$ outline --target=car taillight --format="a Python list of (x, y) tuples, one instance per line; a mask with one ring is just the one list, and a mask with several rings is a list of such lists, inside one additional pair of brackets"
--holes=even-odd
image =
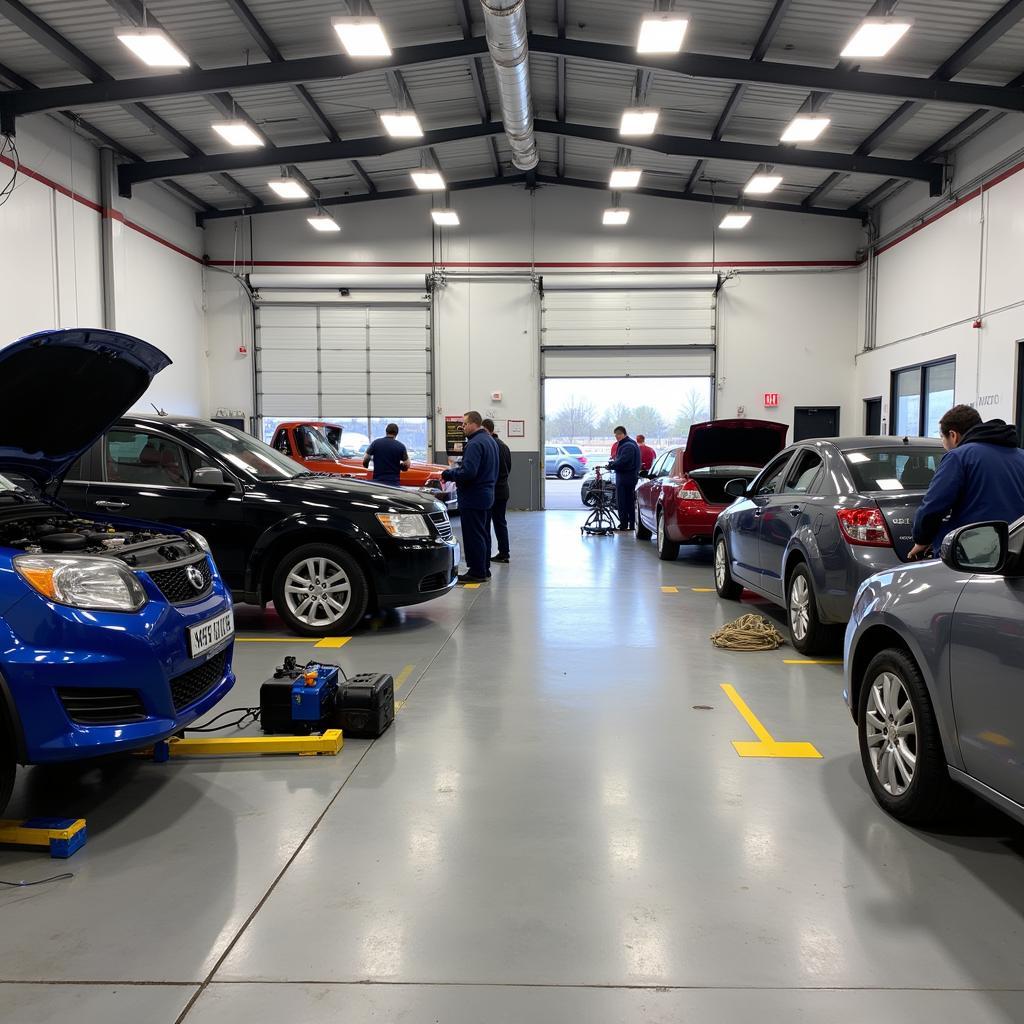
[(695, 484), (690, 479), (684, 478), (677, 492), (677, 499), (682, 500), (701, 501), (703, 498), (702, 494)]
[(892, 547), (892, 542), (883, 516), (879, 508), (860, 508), (856, 509), (841, 509), (836, 512), (841, 530), (846, 540), (855, 545), (882, 547)]
[(579, 456), (579, 461), (581, 465), (586, 465), (587, 463), (587, 457), (585, 456)]

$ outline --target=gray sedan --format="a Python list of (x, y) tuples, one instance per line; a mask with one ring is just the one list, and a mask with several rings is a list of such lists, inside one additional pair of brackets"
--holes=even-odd
[(769, 463), (753, 482), (738, 480), (728, 482), (725, 492), (739, 499), (718, 517), (714, 538), (715, 589), (722, 598), (737, 599), (745, 587), (786, 608), (794, 646), (802, 653), (813, 654), (841, 644), (840, 626), (848, 621), (854, 597), (862, 581), (881, 569), (900, 567), (909, 557), (912, 520), (944, 452), (939, 440), (926, 438), (865, 437), (807, 441), (791, 446)]
[(961, 527), (945, 538), (941, 560), (903, 567), (871, 577), (860, 590), (846, 636), (846, 688), (844, 694), (858, 728), (862, 761), (871, 790), (882, 807), (901, 820), (924, 825), (950, 809), (951, 780), (965, 786), (1024, 823), (1024, 588), (1024, 523), (1022, 519), (1010, 530), (1004, 522)]

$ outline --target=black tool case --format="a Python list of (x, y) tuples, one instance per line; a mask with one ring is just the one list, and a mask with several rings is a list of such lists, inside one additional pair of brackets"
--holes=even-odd
[(341, 729), (345, 738), (377, 738), (385, 731), (394, 719), (395, 713), (394, 684), (393, 677), (389, 674), (364, 673), (350, 678), (339, 684), (336, 710), (333, 724)]

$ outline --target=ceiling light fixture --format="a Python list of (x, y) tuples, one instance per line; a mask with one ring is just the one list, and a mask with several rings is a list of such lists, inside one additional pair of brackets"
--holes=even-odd
[(765, 173), (755, 173), (748, 181), (745, 185), (743, 191), (749, 194), (768, 194), (775, 190), (781, 183), (783, 179), (782, 175), (777, 175)]
[(423, 136), (423, 131), (417, 115), (413, 113), (406, 113), (395, 111), (380, 112), (380, 119), (389, 136), (399, 138), (418, 138)]
[(155, 67), (188, 67), (190, 62), (183, 52), (171, 41), (164, 31), (157, 29), (132, 27), (119, 29), (116, 33), (117, 38), (148, 66)]
[(379, 18), (373, 17), (337, 17), (332, 19), (332, 25), (339, 37), (343, 47), (349, 56), (365, 57), (390, 56), (392, 52), (389, 45)]
[(688, 19), (675, 14), (664, 13), (648, 15), (642, 19), (636, 48), (638, 53), (678, 53), (681, 49), (688, 24)]
[(648, 136), (654, 133), (660, 113), (657, 108), (631, 108), (623, 111), (620, 129), (620, 134), (630, 136)]
[(882, 17), (866, 17), (841, 52), (842, 58), (878, 58), (886, 55), (907, 32), (912, 26), (911, 20), (904, 18)]
[(828, 117), (812, 115), (797, 115), (787, 126), (781, 137), (782, 142), (801, 142), (816, 141), (830, 123), (831, 119)]
[(431, 190), (442, 190), (446, 188), (445, 182), (443, 176), (437, 171), (431, 168), (423, 167), (410, 172), (413, 182), (418, 189), (426, 191)]
[(460, 225), (460, 220), (458, 214), (454, 209), (448, 208), (431, 209), (431, 216), (435, 224), (439, 226), (446, 226), (450, 227)]
[(326, 214), (320, 214), (307, 218), (307, 222), (318, 232), (340, 232), (341, 228), (334, 218)]
[(212, 129), (231, 145), (237, 147), (259, 147), (264, 145), (264, 141), (248, 122), (237, 120), (235, 121), (211, 124)]
[(643, 169), (631, 167), (617, 167), (612, 169), (609, 181), (609, 188), (613, 190), (630, 189), (638, 187)]
[(308, 198), (309, 194), (305, 187), (294, 179), (290, 178), (268, 180), (267, 184), (278, 196), (284, 199), (301, 199)]
[(607, 226), (620, 226), (625, 225), (628, 221), (630, 216), (630, 212), (629, 208), (614, 207), (606, 208), (603, 212), (602, 223)]
[(728, 211), (719, 224), (719, 229), (730, 230), (737, 230), (746, 226), (752, 218), (752, 215), (744, 211), (742, 208), (737, 207)]

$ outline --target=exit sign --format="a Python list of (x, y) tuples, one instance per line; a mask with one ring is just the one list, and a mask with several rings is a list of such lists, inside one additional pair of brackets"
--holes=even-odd
[(779, 393), (764, 393), (764, 404), (765, 408), (777, 408), (779, 405)]

